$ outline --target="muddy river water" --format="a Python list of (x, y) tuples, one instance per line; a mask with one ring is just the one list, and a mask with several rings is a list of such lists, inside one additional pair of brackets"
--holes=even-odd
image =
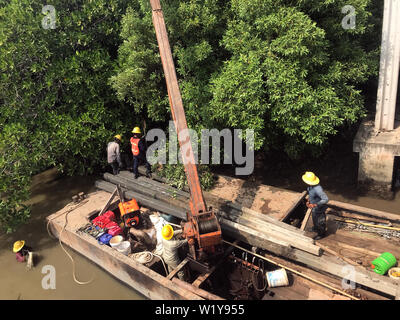
[[(28, 223), (18, 229), (15, 233), (8, 235), (0, 234), (0, 295), (0, 299), (38, 299), (42, 300), (55, 299), (74, 299), (81, 300), (96, 299), (141, 300), (146, 298), (117, 279), (110, 274), (79, 254), (68, 248), (68, 252), (72, 255), (76, 265), (76, 276), (78, 280), (83, 281), (94, 280), (86, 285), (77, 284), (73, 279), (71, 262), (56, 240), (48, 235), (45, 218), (63, 207), (71, 201), (71, 197), (82, 191), (88, 193), (95, 190), (94, 185), (95, 177), (59, 177), (54, 170), (50, 170), (34, 177), (32, 185), (32, 193), (30, 201), (32, 208), (32, 215)], [(326, 191), (331, 199), (347, 202), (395, 213), (399, 213), (400, 203), (400, 192), (396, 194), (395, 199), (390, 201), (372, 198), (367, 196), (353, 196), (328, 187)], [(24, 263), (18, 263), (12, 250), (13, 241), (23, 239), (40, 255), (34, 270), (27, 271)], [(47, 288), (42, 285), (43, 280), (48, 274), (46, 266), (54, 266), (55, 276), (55, 289)], [(295, 190), (299, 188), (283, 181), (280, 187)]]
[[(70, 249), (66, 248), (73, 258), (76, 266), (76, 279), (83, 282), (93, 279), (89, 284), (81, 285), (75, 282), (72, 275), (72, 263), (60, 246), (58, 241), (49, 236), (46, 226), (45, 218), (51, 213), (55, 212), (63, 207), (71, 201), (71, 197), (82, 191), (88, 193), (95, 190), (93, 177), (64, 177), (54, 180), (56, 177), (54, 169), (35, 176), (32, 187), (32, 195), (30, 201), (32, 205), (32, 214), (28, 224), (21, 227), (13, 234), (0, 236), (0, 291), (0, 299), (75, 299), (80, 300), (99, 299), (137, 300), (146, 298), (111, 275), (84, 257)], [(18, 263), (12, 250), (13, 242), (22, 238), (40, 255), (34, 269), (27, 271), (25, 263)], [(46, 266), (53, 266), (55, 273), (55, 289), (49, 288), (50, 280), (46, 280), (50, 273)], [(45, 285), (43, 289), (42, 280)]]

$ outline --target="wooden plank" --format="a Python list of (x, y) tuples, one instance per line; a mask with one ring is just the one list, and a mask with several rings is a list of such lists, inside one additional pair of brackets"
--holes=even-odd
[[(142, 205), (164, 213), (169, 214), (181, 219), (186, 220), (186, 210), (175, 206), (172, 206), (167, 203), (163, 201), (157, 200), (136, 192), (122, 188), (122, 190), (126, 198), (134, 198)], [(115, 186), (111, 183), (104, 181), (98, 180), (95, 182), (95, 186), (100, 189), (110, 192), (112, 192)]]
[(360, 215), (353, 212), (351, 212), (344, 210), (336, 208), (335, 209), (331, 208), (327, 208), (326, 213), (332, 215), (347, 218), (351, 218), (356, 219), (373, 222), (386, 224), (391, 225), (391, 221), (381, 218), (377, 218), (364, 215)]
[(270, 239), (269, 237), (254, 231), (252, 229), (222, 218), (220, 218), (221, 228), (223, 232), (223, 235), (226, 235), (247, 243), (253, 246), (265, 249), (284, 256), (290, 255), (293, 249), (288, 243), (274, 239)]
[(231, 217), (230, 221), (231, 220), (237, 223), (242, 226), (245, 226), (268, 236), (271, 241), (275, 241), (273, 239), (287, 243), (291, 246), (311, 253), (315, 255), (320, 255), (321, 251), (319, 247), (308, 241), (308, 239), (305, 241), (301, 238), (293, 234), (288, 231), (283, 230), (275, 226), (266, 224), (267, 223), (261, 224), (252, 220), (248, 220), (240, 216), (238, 217)]
[(352, 251), (366, 254), (373, 257), (378, 257), (382, 254), (375, 251), (370, 250), (365, 248), (353, 246), (345, 243), (344, 242), (336, 241), (338, 242), (334, 242), (339, 246)]
[(187, 258), (185, 258), (174, 270), (167, 275), (167, 279), (171, 279), (189, 262), (189, 259)]
[(200, 288), (194, 287), (194, 286), (175, 277), (175, 278), (172, 279), (172, 282), (178, 286), (196, 295), (208, 300), (226, 300), (222, 298), (221, 297), (206, 291)]
[(400, 222), (400, 215), (396, 214), (368, 208), (355, 205), (338, 201), (330, 200), (327, 205), (330, 207), (333, 207), (346, 210), (373, 216), (390, 220)]
[(188, 201), (184, 201), (176, 202), (177, 199), (173, 199), (173, 193), (153, 187), (149, 184), (140, 183), (139, 181), (135, 181), (121, 176), (115, 176), (108, 173), (105, 173), (103, 176), (105, 180), (114, 184), (118, 185), (118, 184), (122, 187), (126, 189), (132, 190), (132, 191), (144, 194), (155, 199), (167, 201), (169, 199), (173, 200), (174, 205), (182, 207), (188, 203)]
[(348, 263), (352, 265), (358, 265), (358, 263), (350, 259), (345, 257), (332, 249), (326, 246), (319, 242), (317, 242), (315, 243), (323, 249), (323, 250), (328, 252), (339, 258)]
[(247, 215), (266, 222), (272, 224), (276, 225), (282, 228), (293, 231), (299, 234), (305, 234), (304, 232), (295, 227), (285, 223), (277, 220), (259, 212), (242, 206), (238, 204), (230, 202), (229, 201), (226, 205), (231, 208), (243, 213), (243, 215)]
[(306, 226), (312, 211), (312, 209), (310, 208), (308, 208), (304, 219), (303, 220), (301, 225), (300, 230), (305, 230), (305, 228)]
[(99, 215), (100, 216), (106, 212), (106, 211), (109, 207), (116, 194), (118, 190), (117, 186), (114, 191), (111, 195), (109, 199), (105, 205), (100, 212)]
[(385, 226), (373, 224), (366, 223), (354, 220), (352, 220), (344, 218), (335, 218), (335, 220), (348, 223), (361, 225), (369, 227), (384, 229), (389, 230), (400, 231), (400, 228)]
[[(174, 194), (185, 199), (185, 200), (189, 200), (190, 196), (189, 192), (188, 192), (175, 188), (168, 184), (164, 182), (158, 182), (160, 181), (154, 179), (150, 179), (144, 176), (140, 176), (138, 179), (134, 179), (133, 175), (131, 172), (127, 171), (122, 171), (116, 176), (118, 177), (122, 177), (133, 182), (137, 183), (141, 183), (153, 186), (170, 194)], [(158, 175), (153, 174), (156, 176)]]
[(300, 195), (299, 197), (294, 203), (282, 216), (279, 220), (282, 221), (286, 219), (301, 203), (303, 201), (307, 194), (307, 191), (303, 191)]
[(295, 240), (306, 242), (313, 244), (314, 240), (309, 237), (305, 236), (299, 229), (295, 228), (294, 230), (284, 227), (285, 223), (277, 221), (280, 224), (270, 223), (264, 220), (260, 220), (256, 217), (243, 214), (236, 211), (218, 211), (217, 214), (228, 219), (233, 221), (237, 221), (241, 220), (251, 224), (257, 229), (269, 233), (276, 233), (277, 235), (281, 235), (292, 240), (297, 239)]
[[(355, 231), (347, 231), (343, 229), (339, 229), (333, 234), (328, 235), (327, 237), (320, 240), (323, 243), (327, 245), (334, 244), (332, 245), (344, 243), (359, 248), (364, 248), (371, 251), (369, 253), (375, 252), (380, 254), (375, 257), (377, 257), (384, 252), (390, 252), (396, 256), (400, 256), (400, 249), (397, 241), (388, 240), (379, 235), (375, 233)], [(364, 253), (368, 254), (367, 252)]]

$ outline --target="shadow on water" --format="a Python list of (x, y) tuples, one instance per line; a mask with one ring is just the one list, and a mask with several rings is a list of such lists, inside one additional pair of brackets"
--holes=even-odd
[[(81, 281), (93, 280), (90, 284), (80, 285), (74, 282), (72, 275), (72, 263), (60, 246), (58, 240), (48, 235), (46, 217), (62, 208), (70, 202), (72, 197), (80, 192), (88, 193), (95, 191), (94, 184), (96, 177), (92, 176), (86, 177), (66, 177), (58, 175), (55, 170), (49, 170), (34, 177), (32, 182), (30, 204), (32, 209), (32, 213), (28, 223), (19, 227), (15, 233), (6, 235), (0, 235), (0, 268), (2, 272), (0, 276), (0, 299), (97, 299), (120, 299), (141, 300), (146, 298), (111, 275), (83, 256), (67, 247), (67, 250), (72, 256), (75, 262), (77, 278)], [(24, 239), (27, 245), (31, 246), (36, 254), (34, 270), (27, 271), (24, 263), (18, 263), (12, 250), (13, 241)], [(47, 265), (54, 266), (56, 273), (56, 289), (43, 289), (42, 282), (46, 274), (42, 274), (42, 268)]]

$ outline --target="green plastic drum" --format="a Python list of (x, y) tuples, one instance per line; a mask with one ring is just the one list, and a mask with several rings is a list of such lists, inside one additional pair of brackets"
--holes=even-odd
[(391, 268), (396, 265), (397, 262), (395, 257), (390, 253), (386, 252), (382, 254), (379, 257), (372, 261), (371, 266), (377, 274), (385, 275), (384, 274)]

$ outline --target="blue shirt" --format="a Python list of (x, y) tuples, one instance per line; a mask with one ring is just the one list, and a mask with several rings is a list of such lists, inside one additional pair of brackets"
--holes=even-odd
[(315, 208), (321, 209), (329, 200), (328, 196), (325, 193), (320, 185), (319, 184), (315, 186), (311, 186), (307, 187), (307, 189), (309, 196), (309, 202), (312, 204), (317, 204), (317, 207)]

